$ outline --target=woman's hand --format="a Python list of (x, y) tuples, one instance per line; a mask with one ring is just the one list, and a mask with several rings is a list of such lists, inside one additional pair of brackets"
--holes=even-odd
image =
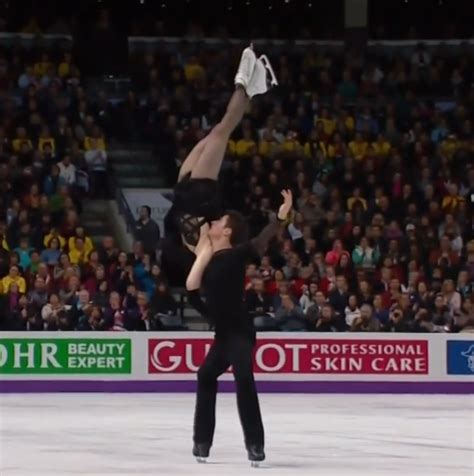
[(195, 249), (194, 252), (197, 257), (203, 253), (207, 253), (212, 252), (212, 247), (210, 239), (208, 235), (209, 229), (210, 228), (208, 223), (206, 223), (200, 227), (200, 237)]
[(278, 212), (278, 219), (282, 221), (286, 220), (287, 219), (289, 214), (292, 209), (293, 203), (293, 196), (291, 190), (287, 189), (286, 190), (282, 190), (281, 194), (283, 197), (284, 201), (280, 208)]

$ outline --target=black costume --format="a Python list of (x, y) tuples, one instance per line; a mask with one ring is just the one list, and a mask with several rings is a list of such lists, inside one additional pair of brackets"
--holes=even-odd
[(244, 301), (245, 287), (244, 283), (246, 263), (258, 254), (263, 255), (271, 238), (275, 235), (281, 225), (277, 220), (268, 225), (257, 237), (241, 245), (214, 253), (203, 275), (203, 286), (206, 297), (206, 305), (200, 300), (199, 291), (190, 291), (190, 301), (200, 311), (207, 315), (215, 329), (215, 340), (205, 360), (198, 371), (198, 385), (194, 427), (194, 444), (210, 448), (213, 438), (215, 423), (215, 408), (217, 388), (217, 379), (232, 365), (237, 391), (238, 409), (244, 433), (246, 447), (250, 452), (252, 447), (261, 448), (263, 455), (264, 432), (253, 373), (253, 348), (255, 344), (255, 334), (252, 321), (246, 311)]
[(223, 214), (222, 196), (219, 184), (217, 180), (201, 178), (202, 179), (192, 179), (190, 172), (176, 184), (174, 191), (174, 200), (173, 205), (170, 211), (173, 215), (180, 233), (189, 245), (196, 246), (199, 240), (200, 234), (200, 227), (205, 223), (214, 220), (219, 219)]
[(217, 180), (207, 179), (192, 179), (190, 172), (175, 185), (173, 205), (164, 219), (165, 233), (165, 238), (162, 245), (162, 265), (164, 273), (167, 277), (170, 286), (183, 286), (196, 256), (183, 245), (183, 238), (190, 245), (195, 246), (199, 240), (201, 226), (205, 223), (220, 218), (223, 214), (223, 201), (220, 186)]

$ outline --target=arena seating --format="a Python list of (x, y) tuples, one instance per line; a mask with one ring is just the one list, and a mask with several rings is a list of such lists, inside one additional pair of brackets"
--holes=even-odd
[[(256, 100), (230, 143), (222, 177), (228, 206), (242, 211), (248, 218), (252, 233), (258, 233), (278, 206), (280, 188), (290, 187), (295, 193), (295, 212), (288, 230), (273, 243), (262, 261), (249, 265), (246, 280), (248, 313), (263, 330), (430, 332), (474, 331), (474, 246), (471, 211), (474, 181), (472, 113), (474, 100), (472, 49), (453, 49), (419, 44), (400, 49), (374, 47), (363, 54), (316, 46), (268, 47), (281, 85), (274, 92)], [(242, 44), (233, 44), (224, 49), (205, 44), (159, 45), (153, 52), (136, 50), (131, 57), (131, 91), (120, 101), (113, 100), (105, 93), (89, 88), (70, 51), (52, 48), (31, 52), (5, 47), (2, 56), (0, 130), (0, 279), (0, 329), (5, 330), (158, 330), (208, 327), (188, 306), (182, 288), (169, 288), (159, 262), (136, 243), (133, 252), (118, 249), (112, 236), (95, 243), (80, 222), (84, 199), (107, 198), (108, 139), (129, 140), (153, 145), (163, 179), (171, 187), (179, 165), (190, 149), (219, 119), (232, 87), (232, 79)]]

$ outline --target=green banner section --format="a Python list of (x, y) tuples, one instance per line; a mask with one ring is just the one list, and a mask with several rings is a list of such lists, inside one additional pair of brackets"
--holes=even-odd
[(0, 374), (131, 374), (131, 339), (95, 339), (79, 338), (75, 339), (47, 338), (17, 338), (0, 339)]

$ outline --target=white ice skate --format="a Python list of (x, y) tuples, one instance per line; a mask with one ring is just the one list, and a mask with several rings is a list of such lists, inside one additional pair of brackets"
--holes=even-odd
[(246, 91), (247, 95), (251, 98), (257, 95), (266, 93), (272, 86), (278, 85), (276, 77), (270, 62), (266, 55), (261, 55), (256, 61), (253, 73)]
[(238, 70), (234, 80), (235, 85), (241, 85), (245, 90), (249, 85), (250, 81), (252, 77), (257, 59), (255, 54), (253, 50), (253, 46), (251, 45), (244, 49), (241, 58)]
[(265, 460), (265, 455), (264, 451), (263, 446), (257, 445), (250, 445), (247, 447), (248, 457), (252, 468), (259, 468), (261, 463)]
[(205, 443), (195, 443), (193, 447), (193, 455), (198, 463), (205, 464), (207, 461), (208, 456), (209, 458), (210, 446), (212, 445)]

